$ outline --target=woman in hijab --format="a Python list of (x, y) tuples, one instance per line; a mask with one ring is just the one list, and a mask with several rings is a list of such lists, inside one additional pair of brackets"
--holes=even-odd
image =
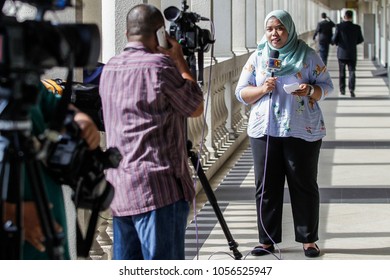
[(333, 84), (326, 67), (316, 52), (297, 36), (294, 23), (289, 13), (283, 10), (274, 10), (265, 17), (265, 34), (255, 52), (251, 55), (243, 69), (236, 90), (236, 96), (239, 101), (251, 107), (248, 130), (254, 163), (256, 192), (257, 219), (260, 245), (256, 246), (251, 252), (254, 257), (274, 253), (276, 243), (282, 242), (282, 214), (285, 178), (288, 182), (294, 225), (295, 241), (303, 244), (303, 250), (306, 257), (319, 257), (320, 250), (315, 242), (318, 240), (319, 212), (319, 194), (317, 178), (319, 154), (322, 140), (326, 133), (324, 121), (319, 102), (333, 91)]

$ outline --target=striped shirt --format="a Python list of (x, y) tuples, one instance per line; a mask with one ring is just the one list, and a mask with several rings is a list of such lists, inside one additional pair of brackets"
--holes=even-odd
[(112, 215), (117, 216), (128, 216), (143, 213), (169, 205), (183, 198), (188, 201), (192, 201), (195, 192), (189, 169), (186, 142), (185, 126), (186, 120), (195, 110), (203, 99), (203, 94), (199, 86), (194, 82), (183, 79), (172, 61), (168, 56), (157, 53), (152, 53), (140, 44), (132, 42), (127, 44), (125, 51), (111, 59), (104, 67), (100, 83), (100, 90), (107, 141), (107, 147), (118, 147), (123, 157), (118, 169), (107, 169), (106, 179), (114, 186), (115, 195), (111, 205)]

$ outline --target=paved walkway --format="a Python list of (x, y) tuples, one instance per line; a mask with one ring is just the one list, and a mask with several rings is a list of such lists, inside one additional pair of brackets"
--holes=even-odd
[[(319, 167), (319, 183), (321, 196), (319, 245), (323, 254), (317, 259), (334, 260), (356, 260), (360, 259), (381, 260), (390, 260), (390, 98), (386, 78), (374, 75), (376, 68), (373, 62), (359, 57), (357, 72), (356, 98), (338, 95), (338, 66), (335, 54), (335, 47), (332, 46), (328, 66), (336, 89), (332, 96), (321, 103), (325, 117), (327, 132), (321, 151)], [(215, 189), (215, 195), (231, 236), (239, 245), (237, 249), (242, 255), (242, 259), (266, 259), (305, 260), (301, 244), (294, 241), (292, 218), (288, 192), (286, 188), (283, 224), (283, 240), (275, 254), (256, 258), (250, 255), (250, 251), (258, 242), (254, 196), (254, 179), (251, 154), (247, 140), (221, 172), (211, 179), (210, 183)], [(191, 220), (187, 230), (186, 259), (233, 259), (233, 253), (229, 248), (228, 241), (217, 219), (217, 215), (203, 193), (197, 196), (198, 213), (195, 219)]]

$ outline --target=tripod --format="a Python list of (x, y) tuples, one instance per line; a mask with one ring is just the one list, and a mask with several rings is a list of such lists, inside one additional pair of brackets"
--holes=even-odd
[(220, 209), (217, 200), (205, 174), (200, 164), (198, 155), (192, 150), (192, 145), (191, 141), (187, 141), (188, 154), (193, 165), (196, 171), (208, 199), (215, 213), (224, 233), (226, 238), (228, 242), (229, 248), (233, 253), (236, 260), (240, 260), (242, 258), (242, 254), (238, 250), (238, 245), (231, 234), (226, 222)]
[[(0, 229), (0, 242), (1, 248), (0, 259), (10, 260), (11, 259), (21, 259), (23, 250), (23, 243), (24, 239), (23, 230), (23, 212), (24, 190), (25, 183), (23, 177), (28, 178), (30, 185), (32, 196), (36, 206), (43, 234), (44, 234), (46, 251), (51, 259), (63, 259), (63, 248), (62, 246), (63, 238), (61, 234), (56, 233), (53, 216), (50, 210), (47, 194), (44, 185), (40, 163), (37, 159), (37, 152), (34, 144), (34, 140), (31, 134), (32, 124), (31, 120), (27, 117), (27, 113), (30, 108), (31, 102), (38, 93), (31, 91), (31, 87), (14, 86), (14, 91), (0, 87), (1, 97), (8, 97), (11, 101), (4, 99), (2, 100), (0, 116), (0, 188), (1, 197), (0, 204), (0, 214), (2, 225)], [(14, 217), (6, 218), (6, 204), (11, 204), (15, 205), (15, 212)], [(23, 100), (23, 93), (20, 91), (27, 90), (30, 95), (28, 101)], [(21, 100), (17, 99), (22, 96)]]
[[(199, 156), (192, 150), (192, 142), (189, 140), (187, 140), (187, 152), (200, 181), (208, 199), (211, 204), (223, 231), (228, 242), (229, 248), (233, 253), (236, 260), (240, 260), (242, 258), (242, 254), (239, 251), (237, 242), (233, 238), (221, 211), (214, 193), (206, 176), (201, 165)], [(196, 59), (194, 54), (192, 54), (186, 59), (193, 76), (196, 77)], [(203, 84), (203, 63), (200, 63), (203, 58), (203, 52), (199, 51), (199, 74), (200, 84)]]

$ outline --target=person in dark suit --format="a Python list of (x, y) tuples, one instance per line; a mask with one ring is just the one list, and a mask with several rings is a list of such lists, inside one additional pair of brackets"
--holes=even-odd
[(335, 23), (328, 18), (326, 13), (322, 13), (321, 15), (322, 19), (317, 25), (317, 27), (315, 32), (313, 36), (313, 40), (315, 40), (318, 34), (318, 36), (319, 54), (325, 65), (327, 64), (328, 55), (329, 51), (329, 46), (331, 43), (333, 32), (333, 27), (335, 27)]
[(360, 26), (352, 22), (353, 13), (350, 9), (345, 12), (343, 23), (337, 24), (335, 33), (332, 39), (333, 44), (337, 45), (337, 56), (339, 64), (339, 87), (341, 95), (345, 95), (345, 90), (346, 86), (345, 82), (346, 78), (345, 72), (346, 70), (346, 66), (348, 66), (349, 74), (349, 81), (348, 85), (351, 97), (355, 97), (355, 89), (356, 77), (355, 73), (357, 61), (357, 45), (363, 42), (364, 40)]

